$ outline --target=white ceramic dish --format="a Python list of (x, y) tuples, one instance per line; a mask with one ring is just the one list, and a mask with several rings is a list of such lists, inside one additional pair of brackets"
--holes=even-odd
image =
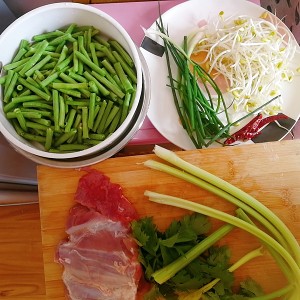
[(4, 136), (11, 144), (24, 151), (33, 155), (53, 159), (66, 159), (86, 156), (106, 148), (121, 136), (123, 132), (131, 121), (139, 104), (141, 98), (142, 82), (142, 68), (140, 58), (136, 47), (130, 36), (118, 22), (107, 14), (93, 7), (81, 4), (65, 2), (47, 5), (40, 7), (29, 12), (18, 19), (7, 28), (0, 36), (0, 61), (4, 65), (10, 62), (22, 39), (30, 40), (34, 35), (53, 30), (63, 27), (72, 23), (79, 25), (88, 25), (93, 26), (108, 36), (118, 41), (128, 52), (134, 61), (137, 73), (137, 86), (136, 97), (131, 110), (123, 123), (113, 134), (97, 145), (81, 151), (66, 153), (50, 153), (37, 148), (31, 143), (18, 135), (11, 124), (6, 118), (3, 112), (1, 100), (0, 107), (0, 130)]
[[(181, 124), (174, 103), (173, 97), (169, 86), (168, 73), (165, 55), (161, 56), (152, 53), (142, 48), (140, 48), (148, 64), (151, 78), (151, 98), (148, 116), (155, 128), (168, 140), (179, 147), (186, 150), (196, 148)], [(198, 25), (201, 20), (208, 20), (217, 16), (220, 11), (224, 11), (226, 16), (233, 15), (247, 15), (257, 17), (261, 15), (266, 10), (261, 7), (248, 1), (225, 0), (221, 1), (217, 0), (204, 1), (194, 0), (190, 0), (174, 7), (162, 15), (163, 22), (169, 33), (172, 40), (181, 45), (184, 36), (190, 34)], [(285, 126), (291, 129), (299, 118), (300, 110), (300, 103), (297, 96), (300, 83), (300, 76), (295, 76), (291, 83), (284, 83), (282, 94), (284, 97), (284, 102), (283, 113), (287, 115), (290, 119)], [(273, 128), (271, 132), (269, 127), (268, 133), (262, 135), (258, 138), (259, 142), (282, 139), (289, 132), (277, 126)], [(300, 66), (300, 55), (296, 54), (294, 61), (295, 65)], [(154, 35), (150, 38), (157, 43), (162, 44), (160, 38)], [(175, 75), (176, 69), (175, 64), (173, 62), (172, 67)], [(149, 28), (156, 29), (156, 22)], [(216, 143), (211, 147), (217, 147), (220, 145)]]

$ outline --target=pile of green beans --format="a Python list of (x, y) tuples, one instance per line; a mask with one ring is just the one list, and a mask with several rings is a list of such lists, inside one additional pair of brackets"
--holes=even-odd
[(123, 122), (127, 116), (135, 99), (137, 79), (136, 70), (133, 60), (119, 42), (108, 38), (97, 29), (91, 26), (79, 26), (75, 24), (71, 24), (63, 28), (33, 36), (32, 41), (22, 40), (11, 62), (4, 66), (4, 74), (0, 79), (3, 91), (3, 111), (14, 127), (17, 133), (27, 140), (40, 143), (46, 151), (57, 153), (71, 152), (83, 150), (98, 144), (112, 134)]

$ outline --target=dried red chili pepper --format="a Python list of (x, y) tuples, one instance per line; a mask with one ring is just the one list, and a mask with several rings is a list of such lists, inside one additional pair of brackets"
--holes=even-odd
[(283, 114), (279, 114), (271, 116), (269, 116), (263, 119), (261, 114), (259, 114), (255, 117), (247, 124), (239, 130), (226, 139), (224, 143), (225, 145), (229, 145), (237, 141), (242, 141), (249, 140), (255, 137), (261, 133), (260, 129), (264, 126), (272, 122), (283, 119), (288, 119), (288, 116), (287, 116)]
[(283, 114), (279, 114), (275, 115), (269, 116), (261, 120), (259, 125), (258, 129), (260, 129), (264, 126), (274, 121), (276, 121), (284, 119), (288, 119), (289, 117)]
[(259, 114), (252, 119), (252, 120), (239, 130), (231, 135), (230, 137), (226, 139), (224, 143), (225, 145), (229, 145), (239, 140), (243, 140), (247, 139), (246, 136), (247, 133), (256, 132), (259, 125), (262, 119), (262, 114)]

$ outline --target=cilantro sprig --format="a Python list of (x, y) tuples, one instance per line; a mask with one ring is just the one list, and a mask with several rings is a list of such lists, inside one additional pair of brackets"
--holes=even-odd
[[(191, 300), (200, 299), (236, 299), (234, 298), (219, 298), (220, 296), (225, 297), (234, 295), (232, 288), (234, 280), (232, 271), (236, 268), (230, 264), (231, 253), (228, 246), (216, 246), (215, 243), (231, 231), (234, 227), (228, 224), (223, 226), (211, 233), (211, 224), (209, 218), (199, 213), (185, 215), (181, 220), (174, 220), (164, 232), (160, 231), (154, 223), (152, 217), (146, 217), (132, 222), (132, 229), (133, 235), (140, 247), (140, 252), (139, 259), (144, 268), (145, 278), (155, 284), (153, 288), (144, 299), (161, 299), (162, 296), (167, 299)], [(262, 255), (261, 251), (256, 250), (247, 257), (243, 258), (243, 262), (238, 262), (236, 266), (238, 266), (257, 256)], [(242, 283), (243, 289), (238, 296), (245, 297), (246, 283)], [(235, 298), (238, 299), (246, 299), (248, 298)], [(194, 290), (194, 294), (189, 292)], [(254, 282), (253, 285), (258, 286)]]

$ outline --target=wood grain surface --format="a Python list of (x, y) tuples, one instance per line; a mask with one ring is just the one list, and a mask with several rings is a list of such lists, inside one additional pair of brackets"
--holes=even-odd
[[(300, 188), (299, 184), (300, 174), (300, 140), (296, 141), (285, 141), (235, 147), (177, 152), (179, 156), (226, 180), (254, 196), (279, 216), (286, 224), (300, 242)], [(143, 194), (146, 189), (176, 196), (195, 201), (230, 212), (234, 212), (234, 206), (201, 189), (170, 176), (157, 171), (149, 169), (142, 164), (147, 158), (156, 159), (154, 154), (137, 156), (113, 158), (92, 166), (110, 177), (111, 181), (121, 185), (124, 193), (136, 208), (141, 217), (151, 214), (160, 229), (164, 229), (173, 218), (178, 218), (187, 212), (180, 209), (157, 204), (150, 202)], [(39, 165), (38, 170), (41, 228), (45, 274), (46, 294), (49, 299), (64, 299), (64, 287), (61, 280), (62, 270), (61, 266), (54, 262), (55, 251), (59, 242), (66, 237), (65, 230), (65, 224), (69, 210), (74, 204), (74, 195), (80, 177), (85, 174), (85, 170), (57, 169)], [(239, 270), (236, 274), (238, 281), (248, 275), (261, 282), (266, 291), (272, 291), (282, 286), (286, 282), (270, 256), (268, 254), (251, 262)], [(233, 262), (247, 252), (259, 246), (259, 242), (253, 237), (237, 228), (221, 241), (231, 246)], [(215, 227), (219, 226), (221, 222), (213, 222)]]

